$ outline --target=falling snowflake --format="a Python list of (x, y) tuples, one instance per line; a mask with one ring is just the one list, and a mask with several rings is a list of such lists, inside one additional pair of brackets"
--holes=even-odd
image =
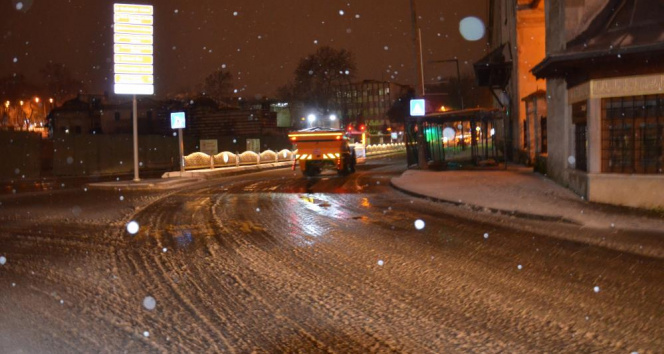
[(344, 11), (343, 10), (339, 10), (339, 15), (343, 16), (344, 15)]
[(377, 264), (380, 266), (383, 266), (384, 265), (384, 261), (382, 260), (378, 260)]
[(144, 331), (143, 333), (144, 337), (149, 337), (150, 333), (148, 331)]
[(167, 248), (164, 247), (162, 250), (165, 254), (167, 252)]
[(0, 265), (2, 265), (6, 264), (6, 257), (2, 256), (0, 256)]
[(423, 220), (419, 219), (414, 222), (414, 224), (416, 229), (418, 230), (422, 230), (425, 226), (425, 222)]
[(488, 233), (484, 233), (484, 235), (483, 235), (485, 239), (488, 239), (489, 238), (489, 234)]
[(122, 201), (124, 200), (124, 196), (120, 196), (119, 198), (121, 202)]
[(151, 296), (146, 296), (143, 300), (143, 305), (147, 310), (151, 310), (155, 309), (156, 305), (156, 300)]
[(133, 235), (134, 234), (136, 234), (139, 230), (139, 225), (136, 221), (132, 221), (127, 224), (126, 228), (129, 233)]
[(236, 10), (234, 13), (233, 11), (233, 16), (238, 16), (238, 12)]
[(518, 270), (521, 270), (522, 269), (522, 265), (520, 264), (517, 266)]
[(593, 289), (595, 293), (598, 293), (600, 291), (600, 287), (599, 286), (595, 286)]

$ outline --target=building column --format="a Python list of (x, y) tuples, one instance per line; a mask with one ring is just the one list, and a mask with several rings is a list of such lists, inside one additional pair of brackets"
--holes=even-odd
[(601, 115), (601, 98), (590, 98), (588, 101), (588, 111), (587, 115), (588, 135), (587, 137), (588, 143), (587, 157), (588, 161), (588, 173), (601, 173)]

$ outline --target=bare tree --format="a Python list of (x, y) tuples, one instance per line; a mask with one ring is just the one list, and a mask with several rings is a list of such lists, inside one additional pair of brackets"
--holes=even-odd
[(355, 77), (356, 66), (352, 53), (343, 49), (338, 50), (327, 46), (322, 46), (313, 54), (301, 59), (294, 73), (295, 77), (294, 82), (281, 87), (278, 92), (281, 98), (298, 102), (323, 113), (327, 113), (335, 109), (336, 97), (340, 85), (347, 84)]
[(233, 79), (232, 75), (230, 72), (219, 69), (205, 77), (203, 88), (203, 93), (210, 98), (219, 104), (230, 102), (232, 97)]
[(64, 64), (50, 62), (40, 69), (40, 72), (46, 83), (49, 96), (53, 97), (58, 104), (74, 97), (84, 89), (83, 83), (79, 80), (74, 79), (69, 69)]

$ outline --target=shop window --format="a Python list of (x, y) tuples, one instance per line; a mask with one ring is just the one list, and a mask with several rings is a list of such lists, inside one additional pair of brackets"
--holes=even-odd
[(602, 99), (602, 172), (611, 173), (628, 173), (649, 174), (662, 173), (663, 166), (664, 134), (664, 95), (649, 95), (612, 98)]
[(572, 105), (572, 123), (574, 124), (575, 160), (575, 169), (582, 171), (587, 171), (587, 135), (588, 131), (587, 126), (587, 101), (579, 102)]

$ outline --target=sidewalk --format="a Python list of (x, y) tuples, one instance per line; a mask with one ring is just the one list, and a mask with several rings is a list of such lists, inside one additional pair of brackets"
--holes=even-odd
[(648, 231), (656, 232), (664, 234), (664, 217), (657, 217), (652, 213), (635, 209), (591, 203), (584, 200), (579, 196), (541, 175), (533, 172), (531, 168), (519, 166), (510, 166), (505, 170), (475, 170), (433, 171), (409, 170), (391, 180), (393, 187), (412, 195), (465, 206), (479, 210), (484, 210), (533, 219), (567, 222), (585, 227)]

